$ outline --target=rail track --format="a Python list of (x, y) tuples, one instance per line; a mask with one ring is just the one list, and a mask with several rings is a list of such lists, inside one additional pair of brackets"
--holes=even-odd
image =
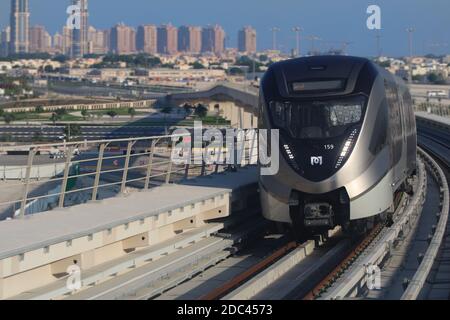
[(352, 244), (349, 240), (336, 235), (320, 246), (313, 241), (298, 245), (293, 243), (288, 243), (242, 273), (202, 296), (201, 299), (330, 299), (363, 298), (371, 286), (376, 273), (397, 246), (401, 245), (402, 241), (409, 233), (413, 234), (418, 224), (427, 192), (427, 172), (439, 185), (441, 203), (438, 226), (433, 227), (434, 234), (412, 279), (403, 284), (405, 291), (397, 298), (406, 299), (417, 299), (425, 284), (442, 242), (448, 215), (448, 186), (443, 171), (428, 153), (419, 148), (419, 166), (414, 195), (410, 197), (404, 196), (400, 200), (391, 226), (379, 224), (364, 238)]
[[(203, 300), (266, 299), (328, 299), (369, 298), (374, 274), (385, 266), (386, 262), (409, 235), (414, 233), (419, 223), (427, 192), (427, 177), (431, 177), (439, 187), (439, 212), (436, 216), (438, 220), (429, 238), (427, 247), (413, 276), (403, 283), (404, 290), (397, 298), (409, 300), (423, 297), (423, 292), (444, 239), (448, 218), (449, 200), (448, 187), (445, 164), (435, 150), (428, 150), (419, 149), (418, 155), (419, 159), (418, 172), (414, 182), (414, 194), (410, 196), (404, 195), (400, 197), (393, 218), (392, 225), (378, 224), (364, 237), (355, 242), (342, 235), (339, 229), (333, 231), (327, 237), (319, 236), (312, 240), (299, 244), (284, 237), (278, 241), (278, 245), (272, 248), (269, 254), (249, 265), (242, 272), (234, 273), (219, 284), (206, 286), (195, 298)], [(156, 298), (193, 280), (224, 263), (237, 254), (241, 248), (248, 247), (250, 242), (258, 242), (267, 226), (262, 220), (257, 223), (238, 222), (239, 227), (224, 234), (217, 225), (214, 230), (206, 231), (205, 236), (179, 247), (179, 252), (171, 253), (158, 260), (149, 262), (146, 267), (136, 266), (130, 272), (115, 274), (113, 281), (107, 281), (65, 298), (74, 299), (151, 299)], [(165, 272), (154, 273), (157, 266)], [(185, 297), (182, 293), (178, 293), (178, 297)]]

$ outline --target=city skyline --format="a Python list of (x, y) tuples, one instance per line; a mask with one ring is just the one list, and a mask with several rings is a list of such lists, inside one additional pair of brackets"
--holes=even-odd
[[(107, 5), (105, 0), (94, 0), (89, 3), (89, 24), (98, 29), (109, 29), (122, 21), (136, 29), (140, 25), (153, 24), (158, 26), (171, 22), (174, 26), (191, 25), (221, 25), (226, 32), (225, 47), (238, 47), (238, 32), (245, 25), (252, 25), (258, 33), (258, 50), (270, 49), (272, 45), (271, 27), (277, 26), (280, 30), (277, 35), (277, 47), (287, 53), (295, 48), (295, 35), (291, 28), (297, 25), (301, 27), (301, 45), (303, 53), (315, 46), (322, 49), (343, 47), (346, 42), (350, 42), (347, 49), (350, 54), (361, 55), (376, 55), (377, 32), (366, 29), (365, 23), (368, 16), (365, 11), (369, 2), (350, 0), (340, 2), (338, 7), (335, 3), (328, 3), (323, 7), (324, 0), (319, 0), (314, 3), (300, 3), (288, 0), (279, 1), (279, 9), (290, 6), (294, 9), (283, 12), (283, 19), (268, 9), (273, 7), (274, 1), (260, 1), (251, 13), (241, 18), (242, 12), (233, 6), (234, 0), (228, 1), (226, 6), (209, 11), (204, 0), (197, 0), (187, 4), (176, 1), (176, 9), (166, 10), (168, 5), (157, 0), (153, 5), (139, 3), (135, 0), (130, 0), (132, 5), (110, 0)], [(440, 0), (428, 1), (401, 1), (394, 3), (378, 1), (382, 9), (381, 48), (384, 54), (395, 56), (407, 55), (408, 51), (408, 42), (406, 28), (413, 26), (415, 30), (414, 35), (414, 50), (416, 54), (432, 53), (437, 54), (449, 53), (450, 34), (444, 31), (450, 29), (450, 21), (445, 18), (445, 13), (450, 11), (450, 3)], [(67, 17), (65, 11), (70, 1), (39, 0), (39, 5), (30, 0), (30, 25), (44, 25), (50, 34), (61, 33), (63, 25)], [(9, 23), (5, 10), (9, 12), (9, 1), (0, 5), (0, 26), (3, 30)], [(252, 1), (248, 1), (239, 5), (245, 9)], [(345, 12), (351, 13), (356, 19), (349, 19)], [(51, 10), (53, 19), (45, 19)], [(293, 17), (293, 12), (298, 11), (298, 17)], [(60, 17), (55, 16), (55, 12), (61, 12)], [(189, 9), (189, 14), (181, 14)], [(421, 19), (415, 19), (420, 13)]]

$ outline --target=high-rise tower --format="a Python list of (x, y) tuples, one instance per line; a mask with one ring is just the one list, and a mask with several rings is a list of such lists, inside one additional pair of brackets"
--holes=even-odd
[(249, 26), (245, 27), (239, 31), (238, 36), (238, 50), (241, 52), (251, 53), (255, 53), (257, 49), (256, 44), (256, 36), (257, 38), (256, 30)]
[(29, 8), (29, 0), (11, 0), (11, 6), (10, 25), (11, 29), (10, 50), (9, 54), (22, 53), (29, 53), (29, 19), (30, 15)]
[(88, 52), (88, 15), (89, 17), (88, 10), (88, 0), (71, 0), (72, 4), (79, 6), (80, 10), (80, 23), (79, 28), (74, 28), (72, 31), (72, 43), (71, 56), (76, 58), (81, 57)]

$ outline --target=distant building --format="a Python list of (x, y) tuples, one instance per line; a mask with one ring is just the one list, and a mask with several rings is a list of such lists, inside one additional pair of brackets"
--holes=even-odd
[(178, 35), (177, 28), (171, 24), (163, 25), (157, 28), (157, 48), (158, 53), (163, 54), (168, 54), (172, 55), (178, 53)]
[(51, 48), (51, 37), (47, 31), (46, 31), (45, 27), (40, 25), (37, 25), (30, 28), (30, 49), (29, 51), (34, 53), (49, 52)]
[(136, 52), (136, 32), (134, 28), (125, 25), (122, 23), (117, 25), (111, 29), (110, 42), (110, 48), (113, 53), (118, 54), (131, 54)]
[(157, 54), (157, 27), (154, 25), (142, 25), (138, 27), (136, 42), (137, 50), (140, 52), (151, 54)]
[(218, 55), (223, 53), (225, 48), (225, 32), (221, 26), (216, 25), (214, 26), (208, 26), (202, 30), (202, 52), (210, 52), (214, 53)]
[(88, 30), (88, 53), (93, 54), (104, 54), (108, 51), (107, 46), (107, 42), (105, 36), (105, 32), (101, 30), (96, 30), (94, 27), (90, 26)]
[(105, 50), (107, 53), (111, 51), (111, 29), (107, 29), (102, 31), (103, 33), (103, 37), (105, 46)]
[(88, 52), (88, 15), (89, 17), (88, 10), (88, 0), (72, 0), (72, 4), (80, 7), (80, 29), (74, 28), (72, 31), (72, 43), (71, 56), (76, 58), (81, 57)]
[(10, 30), (11, 30), (9, 26), (8, 25), (0, 34), (0, 57), (5, 57), (7, 56), (9, 52), (10, 42), (10, 34), (11, 34)]
[(62, 53), (69, 56), (71, 54), (72, 46), (72, 29), (66, 26), (64, 26), (63, 29), (62, 37), (63, 41), (62, 48)]
[(53, 35), (52, 44), (52, 48), (55, 53), (63, 54), (63, 36), (58, 32), (57, 32)]
[(178, 30), (178, 50), (182, 52), (194, 53), (195, 54), (200, 53), (202, 48), (202, 30), (200, 27), (192, 26), (181, 26)]
[(238, 32), (238, 48), (239, 52), (252, 53), (256, 53), (257, 49), (257, 35), (256, 30), (249, 26), (247, 26)]
[(11, 7), (10, 24), (11, 32), (10, 47), (9, 54), (20, 53), (28, 53), (29, 51), (30, 40), (29, 37), (29, 19), (30, 15), (29, 8), (29, 0), (11, 0)]
[(219, 69), (193, 69), (183, 70), (167, 69), (163, 68), (161, 69), (139, 70), (138, 75), (140, 76), (144, 76), (151, 81), (223, 81), (226, 77), (226, 71)]

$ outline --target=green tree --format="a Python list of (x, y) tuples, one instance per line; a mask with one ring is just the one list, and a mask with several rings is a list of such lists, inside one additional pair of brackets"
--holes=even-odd
[(429, 74), (428, 74), (427, 78), (430, 83), (437, 84), (445, 84), (445, 80), (443, 76), (441, 74), (431, 73)]
[(128, 110), (128, 114), (131, 116), (132, 120), (136, 114), (136, 110), (133, 108), (129, 108)]
[(14, 114), (10, 113), (4, 113), (3, 116), (5, 123), (9, 124), (14, 121), (16, 120), (16, 118)]
[(61, 116), (59, 115), (55, 112), (53, 112), (50, 118), (50, 121), (52, 121), (54, 125), (55, 125), (57, 121), (61, 120)]
[(82, 130), (80, 125), (76, 124), (67, 124), (64, 129), (64, 133), (66, 136), (68, 141), (69, 141), (73, 138), (75, 138), (81, 135), (82, 134)]
[(193, 69), (205, 69), (205, 66), (197, 61), (195, 61), (192, 65)]
[(259, 56), (259, 60), (262, 62), (265, 62), (269, 60), (268, 56), (265, 54), (263, 54)]
[(193, 108), (194, 110), (193, 106), (187, 103), (186, 102), (183, 106), (184, 112), (185, 110), (186, 115), (191, 115), (192, 113)]
[(55, 71), (53, 67), (54, 66), (48, 65), (47, 65), (44, 67), (44, 71), (47, 73), (51, 73)]
[(67, 110), (65, 109), (58, 109), (53, 113), (55, 113), (61, 118), (65, 115), (67, 115)]
[(229, 74), (232, 75), (243, 75), (244, 73), (244, 72), (241, 68), (235, 67), (233, 67), (229, 69)]
[(204, 105), (199, 103), (196, 107), (195, 110), (195, 115), (199, 117), (199, 118), (203, 118), (207, 116), (208, 110), (208, 108)]
[(81, 114), (84, 120), (86, 120), (86, 118), (88, 115), (88, 111), (85, 109), (84, 108), (81, 112)]
[(44, 111), (44, 110), (43, 106), (39, 106), (35, 107), (35, 112), (39, 113), (43, 113)]
[(117, 112), (113, 110), (111, 110), (106, 113), (106, 114), (112, 118), (112, 119), (116, 117), (117, 116)]

